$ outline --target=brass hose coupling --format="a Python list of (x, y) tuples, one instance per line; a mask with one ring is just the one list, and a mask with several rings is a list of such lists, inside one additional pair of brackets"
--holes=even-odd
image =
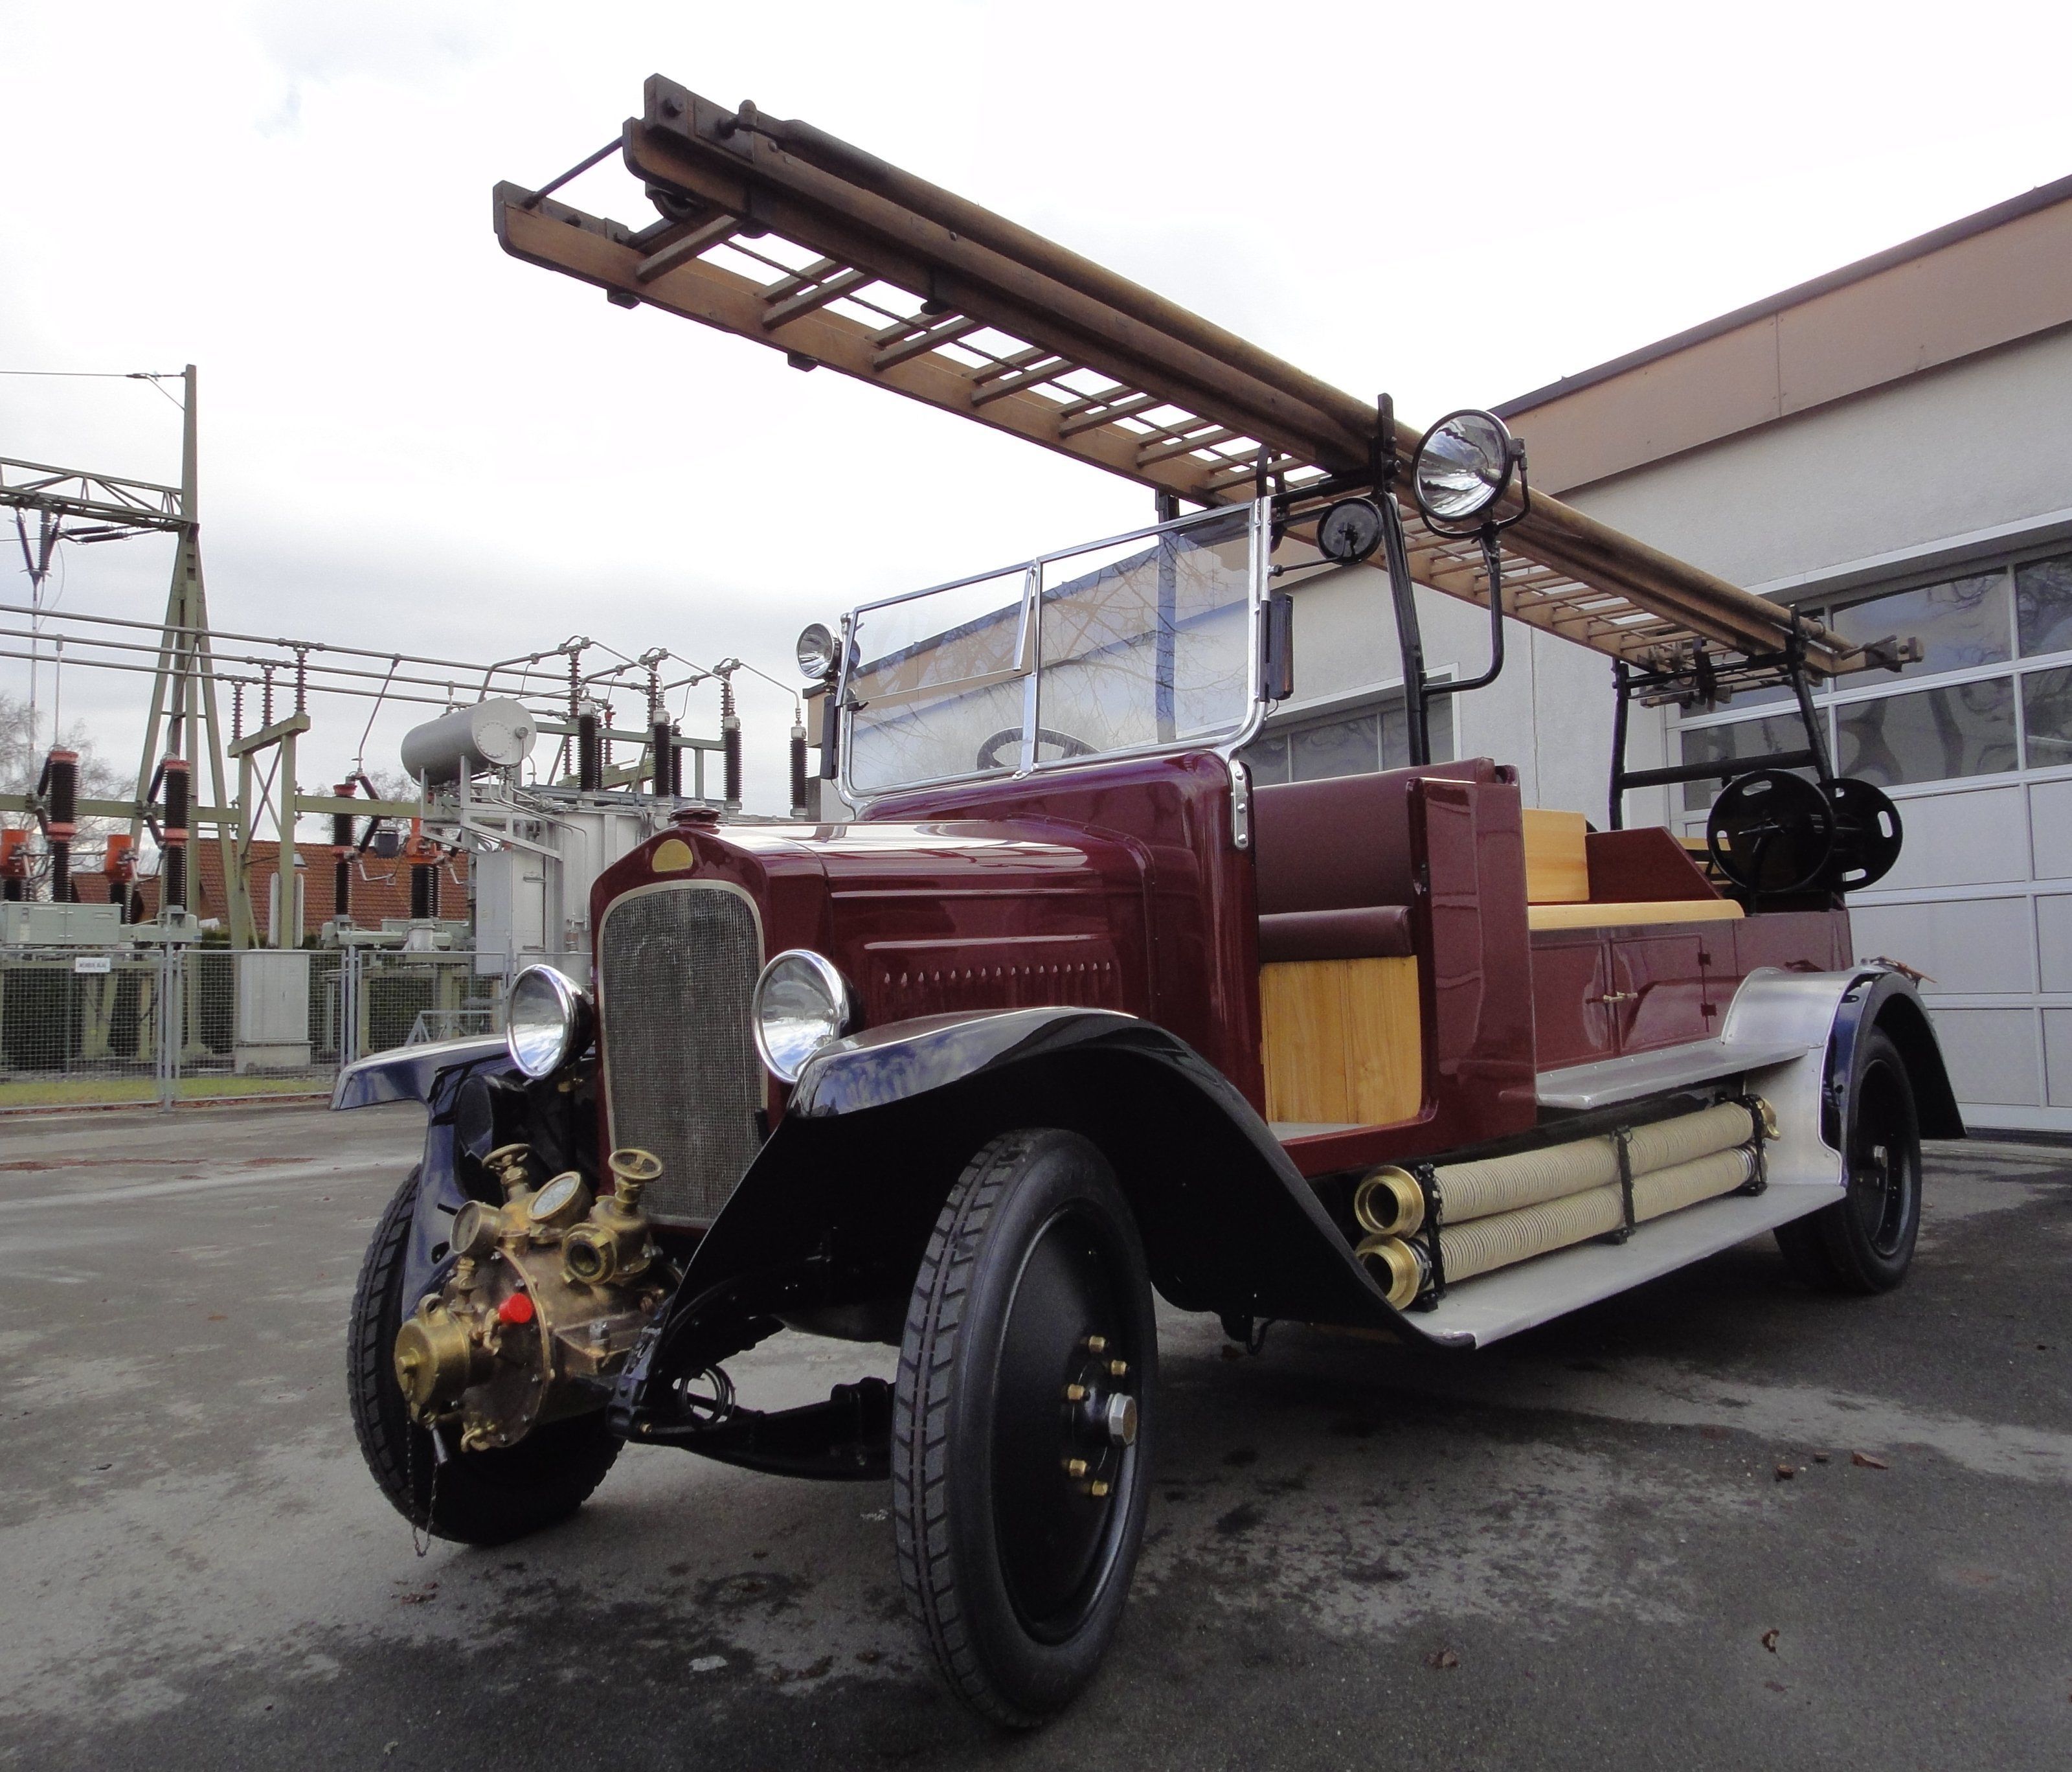
[(487, 1376), (494, 1364), (493, 1357), (463, 1317), (450, 1310), (443, 1299), (434, 1296), (423, 1300), (416, 1313), (403, 1323), (396, 1341), (393, 1358), (396, 1377), (413, 1418), (423, 1422), (455, 1402), (469, 1387)]

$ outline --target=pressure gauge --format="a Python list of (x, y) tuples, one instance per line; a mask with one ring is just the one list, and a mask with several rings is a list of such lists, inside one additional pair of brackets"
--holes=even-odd
[(582, 1219), (590, 1205), (589, 1191), (580, 1173), (571, 1169), (551, 1179), (526, 1201), (527, 1217), (534, 1230), (563, 1230)]
[(1326, 510), (1318, 525), (1317, 546), (1326, 557), (1344, 566), (1357, 563), (1370, 557), (1381, 544), (1383, 532), (1382, 513), (1372, 501), (1362, 497), (1338, 501)]

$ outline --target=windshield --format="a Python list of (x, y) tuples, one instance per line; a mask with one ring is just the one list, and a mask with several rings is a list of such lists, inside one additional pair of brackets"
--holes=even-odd
[(1118, 752), (1240, 744), (1257, 719), (1255, 624), (1264, 567), (1257, 508), (1216, 510), (991, 574), (863, 608), (851, 618), (851, 666), (845, 682), (844, 781), (855, 797), (922, 783), (975, 778)]

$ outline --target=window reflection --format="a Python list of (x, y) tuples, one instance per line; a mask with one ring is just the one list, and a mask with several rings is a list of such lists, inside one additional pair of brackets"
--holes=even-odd
[(2033, 769), (2072, 764), (2072, 669), (2062, 669), (2029, 674), (2022, 680), (2024, 719), (2026, 733), (2026, 763)]
[[(1790, 714), (1682, 732), (1682, 760), (1687, 764), (1746, 760), (1749, 768), (1759, 767), (1765, 758), (1781, 753), (1803, 752), (1808, 748), (1805, 726), (1795, 711)], [(1685, 810), (1705, 810), (1710, 807), (1725, 783), (1718, 779), (1684, 783), (1684, 802)], [(1813, 779), (1815, 773), (1809, 768), (1792, 771)]]
[(2000, 678), (1905, 694), (1846, 706), (1837, 711), (1840, 773), (1891, 786), (2002, 772), (2016, 766), (2012, 681)]
[(1934, 674), (2008, 661), (2012, 655), (2008, 574), (2000, 570), (1891, 594), (1837, 608), (1829, 616), (1830, 624), (1848, 641), (1865, 644), (1890, 637), (1916, 636), (1922, 641), (1924, 658), (1902, 668), (1902, 676)]
[(2015, 569), (2015, 597), (2021, 651), (2026, 656), (2072, 649), (2072, 555), (2025, 564)]
[[(1359, 710), (1276, 726), (1248, 747), (1242, 756), (1258, 785), (1322, 779), (1404, 767), (1409, 764), (1406, 708), (1400, 692)], [(1427, 727), (1434, 760), (1449, 760), (1453, 756), (1451, 701), (1443, 698), (1429, 704)]]

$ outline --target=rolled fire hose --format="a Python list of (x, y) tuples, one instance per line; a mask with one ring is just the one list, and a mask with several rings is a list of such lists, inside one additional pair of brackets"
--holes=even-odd
[[(1435, 1171), (1448, 1220), (1440, 1230), (1440, 1251), (1449, 1284), (1626, 1228), (1615, 1140), (1604, 1138)], [(1732, 1102), (1638, 1129), (1627, 1136), (1634, 1222), (1643, 1222), (1744, 1186), (1755, 1172), (1758, 1148), (1750, 1132), (1774, 1136), (1774, 1117), (1760, 1101), (1753, 1107)], [(1355, 1199), (1356, 1216), (1371, 1233), (1355, 1251), (1386, 1288), (1390, 1304), (1400, 1309), (1415, 1300), (1428, 1277), (1428, 1257), (1404, 1238), (1423, 1225), (1424, 1199), (1414, 1178), (1400, 1169), (1383, 1169), (1363, 1181)], [(1489, 1201), (1530, 1194), (1527, 1204), (1491, 1210)], [(1560, 1177), (1569, 1185), (1559, 1194), (1537, 1193)], [(1598, 1181), (1609, 1154), (1610, 1179)]]
[[(1433, 1172), (1448, 1225), (1454, 1225), (1618, 1185), (1620, 1173), (1616, 1140), (1608, 1135), (1490, 1159), (1439, 1168)], [(1634, 1128), (1627, 1136), (1630, 1169), (1634, 1177), (1687, 1163), (1747, 1141), (1751, 1135), (1750, 1109), (1728, 1102), (1700, 1111)], [(1407, 1235), (1420, 1228), (1424, 1214), (1423, 1193), (1406, 1171), (1384, 1168), (1364, 1179), (1355, 1195), (1355, 1213), (1363, 1230), (1373, 1234)]]
[[(1446, 1280), (1457, 1282), (1622, 1229), (1626, 1222), (1621, 1189), (1615, 1184), (1440, 1230)], [(1719, 1152), (1633, 1180), (1634, 1222), (1643, 1222), (1739, 1189), (1754, 1172), (1753, 1147), (1744, 1146)], [(1424, 1254), (1399, 1237), (1379, 1234), (1368, 1237), (1355, 1251), (1386, 1288), (1390, 1304), (1402, 1309), (1415, 1300), (1428, 1275)]]

